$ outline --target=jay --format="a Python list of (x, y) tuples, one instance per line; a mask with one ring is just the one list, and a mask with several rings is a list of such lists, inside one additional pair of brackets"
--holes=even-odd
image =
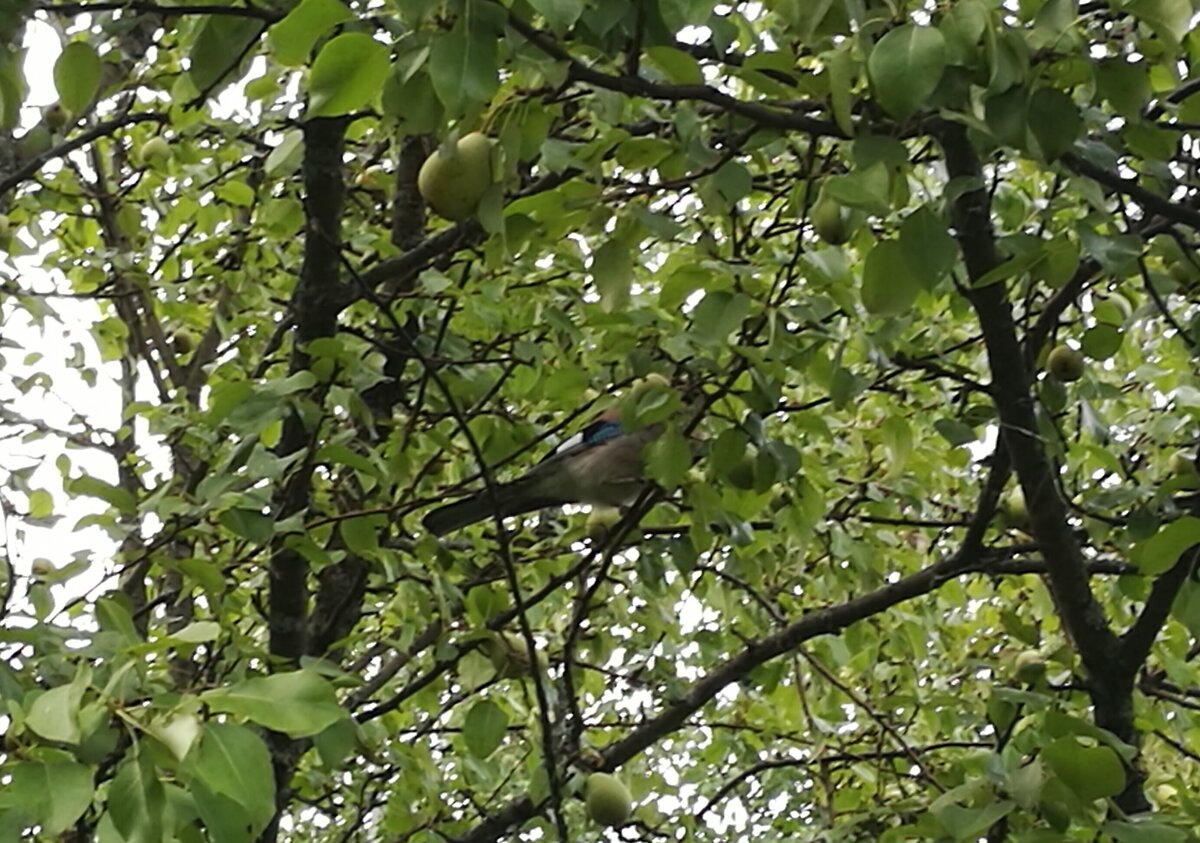
[(433, 534), (440, 536), (493, 516), (496, 511), (506, 517), (571, 503), (612, 506), (627, 505), (634, 501), (646, 483), (641, 455), (644, 447), (662, 433), (665, 425), (657, 423), (629, 432), (622, 429), (619, 407), (602, 413), (580, 432), (566, 441), (524, 475), (510, 482), (495, 484), (494, 501), (487, 489), (434, 510), (424, 517), (422, 523)]

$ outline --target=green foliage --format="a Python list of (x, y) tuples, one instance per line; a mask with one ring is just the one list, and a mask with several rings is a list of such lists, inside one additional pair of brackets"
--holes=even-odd
[[(213, 841), (596, 839), (964, 841), (1193, 841), (1200, 737), (1191, 725), (1200, 632), (1198, 449), (1200, 316), (1197, 192), (1189, 173), (1200, 109), (1192, 2), (779, 0), (731, 6), (700, 0), (405, 0), (391, 4), (293, 0), (190, 10), (43, 8), (55, 26), (28, 23), (26, 3), (0, 0), (0, 565), (0, 838)], [(652, 488), (637, 511), (592, 516), (571, 505), (429, 537), (419, 518), (443, 502), (516, 477), (607, 408), (630, 430), (663, 429), (640, 454)], [(425, 158), (474, 133), (490, 152), (487, 190), (451, 221), (428, 214), (415, 183)], [(625, 783), (605, 821), (635, 823), (610, 833), (589, 819), (584, 781), (601, 770)], [(1047, 351), (1065, 343), (1089, 358), (1076, 380), (1047, 376)], [(22, 49), (24, 33), (62, 40), (58, 59)], [(30, 100), (45, 76), (60, 102)]]

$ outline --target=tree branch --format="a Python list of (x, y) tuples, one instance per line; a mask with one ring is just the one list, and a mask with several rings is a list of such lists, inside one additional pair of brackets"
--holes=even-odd
[(706, 85), (668, 85), (628, 76), (614, 76), (595, 70), (576, 59), (563, 47), (514, 13), (509, 13), (508, 24), (533, 45), (552, 58), (567, 63), (572, 77), (605, 89), (630, 95), (670, 101), (698, 101), (713, 104), (728, 112), (747, 118), (762, 126), (785, 130), (798, 130), (816, 137), (823, 136), (846, 137), (835, 123), (755, 103), (743, 101)]
[[(1090, 589), (1087, 571), (1080, 547), (1067, 522), (1067, 511), (1038, 433), (1031, 387), (1033, 376), (1025, 360), (1003, 282), (969, 289), (965, 292), (980, 320), (992, 375), (992, 393), (1001, 422), (1002, 435), (1028, 504), (1032, 530), (1047, 564), (1050, 585), (1063, 620), (1089, 672), (1098, 677), (1110, 672), (1117, 641)], [(983, 187), (960, 194), (952, 205), (952, 219), (971, 281), (975, 281), (1000, 264), (990, 220), (990, 199)], [(947, 123), (942, 126), (941, 139), (950, 178), (963, 177), (982, 183), (982, 168), (962, 126)]]

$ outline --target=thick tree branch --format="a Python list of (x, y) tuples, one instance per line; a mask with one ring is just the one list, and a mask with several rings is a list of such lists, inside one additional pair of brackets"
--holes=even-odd
[[(303, 171), (307, 225), (302, 269), (291, 300), (296, 326), (289, 372), (293, 374), (309, 370), (308, 342), (335, 334), (339, 310), (334, 305), (340, 291), (340, 229), (345, 190), (341, 169), (346, 121), (338, 119), (314, 119), (305, 125), (305, 155)], [(274, 547), (269, 564), (268, 623), (270, 653), (287, 664), (296, 665), (306, 652), (309, 595), (307, 562), (299, 552), (280, 543)], [(273, 731), (266, 736), (271, 749), (276, 789), (276, 814), (260, 839), (269, 843), (277, 838), (280, 818), (290, 799), (288, 784), (295, 765), (304, 749), (300, 743)], [(275, 497), (276, 518), (282, 519), (304, 510), (310, 504), (312, 461), (305, 461), (291, 474)], [(286, 416), (276, 454), (287, 457), (312, 445), (313, 433), (297, 411)]]
[(168, 118), (162, 113), (143, 113), (130, 114), (104, 122), (71, 138), (24, 162), (15, 171), (0, 178), (0, 196), (4, 195), (34, 175), (49, 161), (66, 155), (89, 144), (99, 138), (109, 136), (118, 129), (141, 122), (153, 122), (164, 123)]
[(1104, 169), (1074, 154), (1068, 154), (1063, 157), (1064, 163), (1076, 172), (1131, 198), (1145, 209), (1175, 222), (1186, 225), (1196, 230), (1200, 230), (1200, 211), (1158, 194), (1140, 186), (1136, 178), (1125, 178)]
[(796, 130), (816, 136), (844, 137), (844, 133), (835, 123), (781, 109), (741, 100), (706, 85), (669, 85), (629, 76), (614, 76), (593, 69), (572, 56), (566, 49), (514, 13), (509, 13), (508, 24), (528, 41), (552, 58), (567, 63), (572, 77), (604, 89), (626, 94), (675, 102), (682, 101), (707, 102), (729, 112), (749, 119), (761, 126), (784, 130)]
[(1141, 613), (1130, 627), (1121, 637), (1121, 657), (1127, 668), (1137, 671), (1145, 661), (1150, 649), (1167, 619), (1175, 599), (1190, 573), (1200, 558), (1200, 552), (1195, 549), (1184, 553), (1172, 568), (1155, 580)]
[[(1089, 587), (1087, 571), (1080, 547), (1067, 521), (1067, 510), (1039, 437), (1031, 387), (1033, 378), (1018, 338), (1004, 283), (994, 283), (981, 288), (968, 288), (967, 295), (980, 320), (992, 375), (992, 393), (1000, 418), (1003, 438), (1028, 503), (1032, 529), (1047, 565), (1050, 584), (1066, 627), (1090, 673), (1099, 676), (1110, 672), (1117, 641)], [(1001, 263), (991, 229), (989, 196), (984, 188), (961, 193), (952, 206), (952, 218), (971, 282), (978, 280)], [(947, 123), (942, 127), (942, 143), (950, 178), (963, 177), (982, 182), (982, 169), (963, 128)]]
[(141, 14), (154, 14), (166, 16), (200, 15), (231, 16), (261, 20), (270, 23), (282, 19), (283, 15), (268, 9), (261, 9), (248, 4), (235, 6), (213, 5), (165, 5), (137, 0), (117, 0), (113, 2), (41, 3), (36, 6), (36, 10), (51, 14), (72, 15), (85, 14), (106, 11), (132, 11)]

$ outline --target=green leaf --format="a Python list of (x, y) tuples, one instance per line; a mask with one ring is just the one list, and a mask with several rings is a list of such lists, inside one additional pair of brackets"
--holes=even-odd
[(73, 496), (87, 496), (101, 499), (123, 514), (129, 515), (137, 513), (137, 503), (132, 494), (120, 487), (111, 484), (92, 475), (84, 475), (68, 480), (65, 484), (66, 491)]
[(1010, 279), (1030, 270), (1046, 257), (1041, 250), (1036, 249), (1018, 254), (990, 270), (972, 284), (974, 288), (981, 288)]
[(822, 190), (843, 205), (860, 209), (872, 214), (883, 215), (890, 211), (890, 179), (887, 166), (880, 161), (870, 166), (845, 175), (831, 177), (825, 180)]
[(202, 730), (201, 722), (195, 715), (183, 714), (172, 718), (164, 722), (159, 722), (150, 727), (149, 732), (169, 749), (177, 760), (183, 760), (197, 740)]
[(945, 40), (937, 29), (906, 24), (891, 30), (874, 46), (868, 60), (868, 69), (872, 86), (880, 105), (894, 117), (904, 119), (915, 113), (929, 99), (940, 81), (945, 65)]
[(1098, 92), (1102, 98), (1108, 100), (1119, 114), (1129, 120), (1140, 120), (1142, 110), (1152, 93), (1149, 78), (1143, 62), (1131, 62), (1122, 57), (1100, 61), (1095, 71)]
[(1101, 831), (1111, 836), (1116, 843), (1186, 843), (1193, 838), (1185, 830), (1167, 825), (1148, 816), (1134, 817), (1125, 821), (1108, 821), (1101, 827)]
[(922, 206), (906, 218), (900, 227), (899, 240), (909, 272), (927, 290), (933, 289), (938, 281), (952, 270), (958, 256), (958, 245), (949, 233), (946, 223), (926, 206)]
[(1123, 333), (1119, 327), (1106, 324), (1099, 324), (1087, 330), (1080, 341), (1081, 349), (1085, 355), (1095, 360), (1105, 360), (1113, 356), (1121, 347), (1123, 340)]
[(1045, 161), (1053, 161), (1071, 149), (1082, 127), (1082, 120), (1077, 107), (1071, 97), (1061, 91), (1050, 88), (1039, 88), (1029, 99), (1029, 126), (1038, 143)]
[(1160, 36), (1177, 44), (1181, 42), (1188, 33), (1193, 10), (1190, 0), (1131, 0), (1123, 4), (1124, 8), (1145, 22)]
[(78, 721), (80, 693), (72, 684), (56, 686), (39, 695), (33, 702), (26, 717), (26, 725), (37, 734), (49, 740), (70, 744), (77, 744), (81, 737)]
[(1193, 580), (1189, 579), (1183, 585), (1172, 606), (1171, 615), (1184, 624), (1193, 637), (1200, 637), (1200, 585)]
[(1098, 261), (1106, 271), (1118, 277), (1123, 277), (1136, 269), (1136, 260), (1141, 254), (1143, 246), (1139, 238), (1131, 235), (1105, 235), (1086, 226), (1080, 226), (1078, 231), (1083, 252)]
[(912, 428), (906, 420), (897, 416), (888, 416), (883, 422), (880, 428), (883, 443), (888, 453), (888, 477), (894, 477), (900, 475), (911, 454), (913, 446), (913, 435)]
[(221, 632), (221, 624), (211, 621), (196, 621), (169, 635), (169, 639), (174, 642), (197, 644), (217, 640)]
[(352, 14), (337, 0), (302, 0), (284, 18), (270, 28), (267, 36), (269, 45), (277, 61), (284, 66), (299, 66), (305, 62), (316, 40), (335, 25), (351, 18)]
[(485, 699), (474, 704), (468, 712), (463, 723), (463, 735), (467, 748), (474, 757), (484, 759), (491, 755), (503, 742), (509, 721), (507, 714), (497, 704)]
[(948, 418), (942, 418), (933, 422), (934, 429), (948, 442), (953, 446), (958, 447), (977, 441), (978, 435), (971, 427), (956, 419)]
[(1080, 261), (1080, 251), (1078, 242), (1067, 237), (1061, 237), (1044, 242), (1041, 247), (1044, 258), (1031, 268), (1031, 276), (1055, 289), (1062, 287), (1077, 271)]
[(556, 32), (560, 32), (573, 26), (582, 14), (586, 6), (585, 0), (529, 0), (529, 5), (545, 18), (547, 25)]
[(1090, 801), (1116, 795), (1125, 787), (1125, 773), (1121, 761), (1115, 752), (1107, 746), (1086, 746), (1073, 737), (1064, 737), (1054, 741), (1042, 749), (1041, 757), (1062, 782), (1083, 799)]
[(29, 514), (32, 519), (42, 520), (48, 518), (53, 515), (54, 509), (54, 501), (52, 495), (47, 491), (43, 489), (36, 489), (28, 492), (28, 502)]
[(1130, 558), (1143, 574), (1150, 576), (1161, 574), (1172, 568), (1184, 552), (1200, 542), (1200, 518), (1188, 515), (1179, 518), (1161, 527), (1155, 535), (1136, 544), (1130, 553)]
[(703, 83), (704, 79), (699, 63), (689, 54), (673, 47), (663, 46), (653, 46), (645, 49), (644, 54), (651, 64), (661, 71), (670, 82), (685, 85), (698, 85)]
[(213, 710), (238, 715), (262, 726), (285, 733), (292, 737), (303, 737), (313, 735), (346, 716), (328, 682), (311, 670), (299, 670), (244, 680), (228, 687), (212, 690), (201, 695), (201, 699)]
[(41, 825), (43, 834), (55, 837), (73, 826), (91, 804), (94, 791), (92, 770), (88, 767), (65, 759), (43, 761), (20, 761), (7, 768), (12, 777), (6, 786), (7, 796), (13, 806), (32, 824)]
[(308, 117), (331, 117), (351, 113), (368, 105), (379, 93), (390, 72), (388, 48), (365, 33), (349, 32), (338, 36), (324, 45), (313, 64), (309, 80)]
[(850, 52), (852, 42), (848, 40), (838, 49), (822, 55), (829, 79), (830, 93), (830, 101), (835, 121), (840, 129), (848, 136), (854, 136), (854, 125), (852, 119), (852, 93), (854, 64)]
[(650, 477), (666, 489), (674, 489), (681, 484), (692, 464), (692, 452), (687, 440), (681, 433), (673, 429), (669, 429), (647, 447), (646, 467)]
[(241, 62), (248, 53), (248, 49), (258, 38), (266, 25), (258, 20), (230, 15), (216, 15), (204, 18), (191, 50), (188, 74), (195, 89), (206, 96), (211, 96), (232, 79)]
[(714, 291), (706, 294), (693, 311), (693, 322), (690, 334), (703, 344), (711, 346), (724, 345), (731, 333), (739, 329), (749, 312), (751, 302), (744, 294), (725, 291)]
[(142, 841), (147, 842), (163, 840), (163, 829), (164, 811), (166, 804), (163, 786), (156, 774), (153, 762), (148, 752), (136, 751), (127, 758), (114, 779), (108, 792), (108, 810), (114, 825), (125, 841)]
[(361, 516), (344, 520), (339, 523), (339, 532), (351, 552), (362, 555), (373, 553), (379, 549), (378, 533), (380, 525), (377, 518), (373, 516)]
[(275, 536), (275, 521), (270, 516), (257, 511), (241, 508), (236, 508), (220, 513), (217, 520), (224, 528), (241, 537), (261, 545), (269, 543)]
[(468, 106), (489, 102), (498, 87), (498, 39), (493, 31), (478, 25), (468, 26), (465, 18), (461, 18), (449, 33), (439, 34), (432, 43), (428, 71), (434, 90), (448, 112), (455, 113)]
[(869, 314), (880, 316), (898, 315), (910, 310), (922, 286), (908, 273), (904, 249), (898, 241), (883, 240), (876, 243), (867, 255), (864, 265), (861, 297), (863, 305)]
[(605, 312), (613, 312), (627, 306), (634, 277), (634, 260), (628, 245), (618, 240), (609, 240), (598, 247), (593, 255), (591, 270), (594, 283), (600, 295), (601, 307)]
[(200, 782), (206, 791), (222, 799), (204, 798), (198, 800), (201, 813), (210, 829), (221, 808), (230, 804), (240, 806), (250, 824), (251, 839), (268, 824), (274, 814), (275, 788), (269, 752), (265, 744), (252, 730), (240, 725), (209, 723), (204, 727), (199, 744), (186, 758), (185, 772), (194, 785)]
[(53, 74), (62, 107), (70, 114), (78, 114), (90, 103), (100, 84), (101, 60), (94, 47), (84, 41), (73, 41), (64, 48), (55, 64)]
[(418, 73), (408, 80), (401, 80), (399, 73), (392, 73), (385, 83), (381, 99), (381, 103), (384, 114), (399, 121), (402, 131), (407, 134), (433, 133), (441, 126), (444, 116), (444, 108), (435, 91), (430, 76)]
[(988, 97), (985, 104), (985, 121), (992, 135), (1002, 144), (1022, 149), (1028, 147), (1027, 138), (1029, 111), (1028, 91), (1023, 86), (1016, 86)]

